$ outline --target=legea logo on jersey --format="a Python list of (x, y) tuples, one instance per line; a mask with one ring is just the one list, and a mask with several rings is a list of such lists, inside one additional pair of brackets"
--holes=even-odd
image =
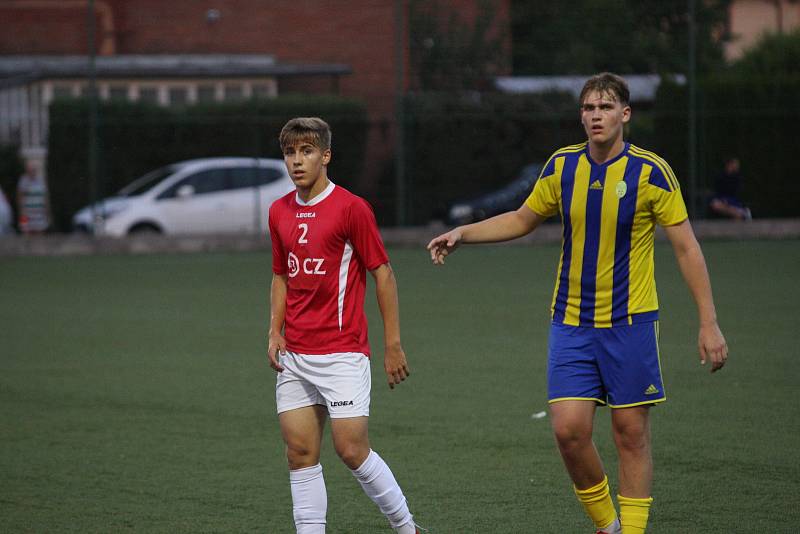
[(302, 267), (302, 271), (306, 274), (311, 275), (324, 275), (327, 273), (323, 268), (324, 262), (324, 258), (307, 258), (301, 261), (299, 259), (294, 253), (289, 252), (288, 257), (288, 274), (290, 278), (292, 278), (298, 275)]

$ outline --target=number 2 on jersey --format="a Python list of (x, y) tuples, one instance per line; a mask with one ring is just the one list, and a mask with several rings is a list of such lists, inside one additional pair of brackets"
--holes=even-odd
[(308, 224), (306, 223), (300, 223), (297, 228), (300, 228), (302, 232), (301, 236), (298, 239), (298, 243), (303, 244), (307, 244), (309, 240), (305, 239), (308, 232)]

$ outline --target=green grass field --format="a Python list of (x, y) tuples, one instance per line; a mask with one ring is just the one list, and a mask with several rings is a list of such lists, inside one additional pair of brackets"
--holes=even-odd
[[(237, 254), (0, 259), (0, 532), (293, 532), (288, 478), (274, 404), (274, 376), (264, 357), (270, 256)], [(380, 326), (371, 288), (368, 297), (374, 355), (371, 440), (396, 474), (419, 522), (433, 534), (588, 533), (593, 529), (575, 500), (545, 419), (531, 419), (531, 414), (546, 409), (545, 375), (548, 310), (559, 249), (551, 246), (464, 248), (442, 268), (432, 268), (424, 250), (390, 249), (400, 286), (404, 345), (413, 371), (410, 380), (390, 392), (383, 377)], [(657, 246), (657, 277), (661, 302), (662, 361), (669, 401), (654, 410), (655, 499), (648, 533), (795, 533), (800, 522), (800, 404), (795, 393), (800, 385), (800, 348), (791, 333), (798, 325), (800, 242), (706, 242), (720, 321), (731, 348), (730, 365), (714, 376), (697, 364), (695, 310), (667, 245)], [(390, 533), (386, 522), (334, 454), (327, 435), (323, 458), (329, 498), (328, 533)], [(607, 410), (598, 411), (596, 440), (615, 488), (616, 466)]]

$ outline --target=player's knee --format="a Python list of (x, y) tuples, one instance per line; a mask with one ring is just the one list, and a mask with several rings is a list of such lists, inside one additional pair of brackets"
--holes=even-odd
[(319, 451), (302, 443), (296, 442), (298, 443), (287, 443), (286, 450), (286, 454), (289, 467), (292, 470), (305, 468), (319, 463)]
[(649, 434), (646, 427), (637, 425), (614, 426), (614, 436), (617, 447), (622, 450), (634, 452), (647, 450), (649, 447)]
[(590, 441), (592, 436), (591, 427), (588, 428), (584, 425), (568, 421), (554, 423), (553, 428), (554, 434), (559, 447), (563, 450), (567, 450), (572, 448), (579, 447)]
[(357, 441), (340, 440), (335, 443), (335, 449), (337, 454), (346, 465), (351, 469), (357, 469), (362, 464), (369, 454), (369, 447)]

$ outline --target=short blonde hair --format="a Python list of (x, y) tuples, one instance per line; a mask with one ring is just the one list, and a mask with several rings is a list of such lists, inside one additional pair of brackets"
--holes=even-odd
[(299, 142), (308, 142), (322, 151), (331, 149), (331, 141), (332, 135), (330, 127), (323, 119), (316, 117), (298, 117), (290, 120), (285, 124), (280, 133), (279, 138), (280, 145), (282, 150), (294, 146)]
[(603, 95), (608, 93), (624, 106), (629, 106), (630, 95), (627, 83), (622, 77), (616, 74), (608, 72), (603, 72), (589, 78), (585, 83), (579, 97), (579, 104), (582, 106), (586, 97), (590, 92), (595, 91)]

